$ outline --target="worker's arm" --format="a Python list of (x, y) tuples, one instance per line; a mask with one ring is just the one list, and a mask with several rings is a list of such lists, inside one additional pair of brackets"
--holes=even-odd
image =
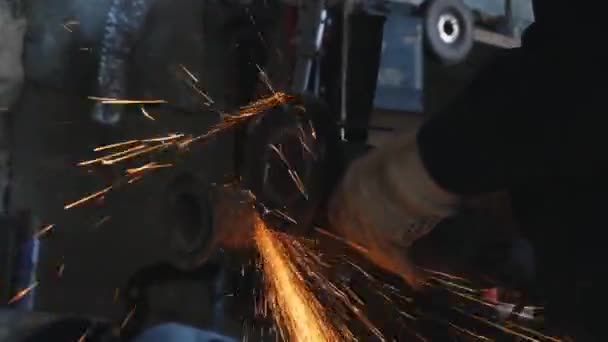
[[(333, 227), (347, 238), (367, 249), (366, 255), (379, 266), (403, 276), (411, 285), (420, 283), (420, 275), (409, 261), (407, 250), (412, 243), (427, 233), (442, 219), (457, 211), (462, 195), (494, 191), (506, 185), (502, 171), (503, 157), (505, 145), (495, 131), (503, 130), (502, 112), (507, 112), (510, 105), (506, 100), (513, 92), (510, 84), (512, 73), (506, 68), (516, 60), (510, 56), (484, 72), (459, 101), (423, 126), (418, 134), (402, 136), (379, 148), (352, 164), (330, 205), (330, 218)], [(491, 110), (493, 106), (500, 108), (501, 113)], [(494, 103), (506, 103), (501, 106)]]
[[(541, 44), (524, 50), (511, 51), (478, 77), (460, 99), (423, 125), (415, 139), (400, 138), (356, 162), (348, 172), (341, 187), (331, 203), (334, 227), (347, 237), (369, 248), (369, 257), (381, 266), (402, 275), (411, 283), (416, 283), (416, 277), (407, 259), (407, 246), (433, 228), (423, 222), (432, 223), (456, 211), (462, 196), (481, 194), (525, 184), (546, 183), (548, 178), (555, 178), (554, 184), (580, 182), (587, 182), (606, 160), (603, 148), (606, 144), (602, 122), (601, 87), (590, 87), (588, 79), (594, 77), (600, 82), (604, 68), (598, 56), (565, 51)], [(400, 252), (406, 261), (396, 261)], [(410, 227), (423, 227), (411, 231)]]

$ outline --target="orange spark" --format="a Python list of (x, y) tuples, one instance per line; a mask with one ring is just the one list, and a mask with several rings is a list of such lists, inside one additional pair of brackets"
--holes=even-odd
[(520, 338), (532, 342), (541, 342), (537, 339), (520, 333), (502, 326), (499, 324), (494, 323), (480, 316), (473, 314), (468, 313), (458, 308), (453, 309), (464, 315), (472, 318), (480, 322), (488, 325), (506, 333)]
[[(118, 152), (98, 158), (91, 160), (81, 162), (76, 165), (81, 166), (86, 166), (97, 163), (103, 163), (105, 159), (106, 160), (117, 157), (132, 153), (146, 148), (146, 145), (142, 144), (136, 146), (123, 151)], [(110, 146), (112, 145), (107, 145)]]
[(173, 133), (166, 136), (159, 137), (142, 140), (142, 142), (146, 143), (153, 142), (167, 142), (179, 139), (185, 136), (183, 135), (185, 134), (177, 133)]
[(26, 288), (21, 290), (14, 296), (8, 301), (8, 305), (14, 304), (14, 303), (19, 301), (29, 294), (30, 292), (38, 286), (38, 282), (33, 283), (33, 284)]
[(269, 298), (273, 316), (279, 327), (285, 330), (290, 340), (298, 342), (335, 341), (339, 340), (338, 336), (329, 322), (321, 305), (307, 287), (295, 266), (291, 261), (283, 243), (265, 225), (260, 218), (256, 217), (254, 238), (262, 259), (263, 271), (267, 282)]
[(55, 227), (55, 224), (51, 224), (49, 225), (48, 225), (43, 228), (34, 235), (34, 239), (38, 239), (45, 235)]
[(138, 100), (118, 99), (114, 98), (96, 97), (91, 96), (87, 98), (94, 101), (98, 101), (102, 104), (126, 104), (124, 105), (133, 104), (165, 104), (168, 102), (165, 100)]
[(155, 162), (151, 162), (140, 167), (128, 169), (126, 172), (127, 172), (127, 174), (131, 175), (143, 172), (143, 171), (162, 168), (168, 168), (174, 166), (171, 164), (159, 164)]
[(428, 279), (432, 279), (445, 286), (453, 287), (462, 290), (472, 293), (476, 293), (479, 291), (472, 289), (472, 288), (457, 284), (453, 282), (444, 280), (437, 277), (432, 276)]
[(206, 139), (222, 131), (229, 129), (253, 117), (264, 113), (268, 110), (284, 103), (292, 99), (292, 97), (282, 92), (278, 92), (268, 97), (260, 99), (245, 106), (240, 108), (239, 112), (232, 114), (227, 114), (221, 122), (217, 124), (205, 133), (196, 137), (189, 138), (179, 143), (179, 146), (183, 149), (194, 142)]
[(121, 142), (113, 144), (102, 146), (100, 146), (94, 149), (95, 152), (111, 149), (128, 145), (131, 145), (139, 142), (139, 140), (128, 140), (130, 141)]
[(535, 335), (554, 342), (562, 342), (563, 340), (561, 339), (545, 335), (533, 329), (528, 328), (514, 323), (512, 322), (507, 322), (507, 325), (515, 327), (527, 333)]
[(110, 186), (104, 189), (87, 196), (76, 201), (72, 203), (65, 205), (63, 209), (68, 210), (75, 207), (94, 199), (101, 197), (108, 193), (108, 192), (114, 187)]
[(343, 243), (357, 251), (365, 255), (369, 253), (369, 250), (362, 246), (353, 242), (347, 240), (328, 231), (318, 227), (316, 227), (315, 230), (320, 233), (336, 240)]
[(167, 147), (167, 145), (165, 144), (160, 144), (158, 145), (152, 146), (144, 148), (122, 156), (111, 159), (106, 158), (105, 156), (101, 161), (102, 165), (112, 165), (118, 162), (134, 158), (135, 157), (148, 153)]

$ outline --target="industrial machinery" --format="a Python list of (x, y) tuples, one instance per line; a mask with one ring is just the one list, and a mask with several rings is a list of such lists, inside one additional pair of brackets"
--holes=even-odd
[[(472, 41), (470, 31), (475, 12), (458, 1), (436, 1), (411, 4), (405, 1), (365, 2), (304, 1), (285, 1), (272, 8), (280, 15), (262, 20), (255, 20), (255, 30), (248, 29), (247, 41), (239, 41), (242, 45), (257, 46), (270, 53), (254, 63), (240, 63), (254, 72), (246, 75), (262, 75), (261, 86), (256, 85), (254, 77), (250, 87), (243, 86), (239, 99), (257, 98), (262, 88), (265, 96), (282, 90), (293, 96), (291, 100), (268, 110), (232, 131), (237, 137), (234, 173), (227, 176), (227, 183), (236, 184), (238, 198), (252, 204), (267, 223), (275, 229), (298, 235), (312, 235), (312, 225), (323, 217), (324, 204), (337, 184), (348, 161), (366, 152), (369, 147), (362, 143), (361, 134), (369, 129), (367, 120), (360, 120), (357, 113), (370, 113), (378, 94), (377, 85), (380, 75), (390, 77), (380, 71), (383, 58), (383, 38), (398, 36), (382, 30), (405, 24), (408, 61), (413, 63), (421, 54), (422, 40), (420, 9), (424, 6), (428, 10), (426, 35), (434, 34), (432, 41), (427, 36), (427, 44), (442, 59), (450, 63), (465, 57)], [(164, 223), (169, 233), (163, 261), (140, 269), (131, 276), (120, 296), (126, 315), (136, 306), (138, 310), (124, 334), (125, 338), (135, 336), (149, 324), (148, 289), (156, 284), (202, 278), (207, 286), (199, 291), (213, 317), (207, 327), (221, 331), (225, 329), (228, 301), (225, 294), (235, 284), (228, 271), (235, 269), (235, 261), (215, 244), (217, 218), (215, 212), (218, 185), (207, 184), (199, 173), (185, 172), (166, 185), (166, 195), (162, 204)], [(422, 61), (420, 57), (409, 80), (415, 98), (410, 108), (418, 108), (422, 90), (421, 76)], [(395, 83), (395, 96), (402, 96), (403, 84), (402, 80)], [(255, 12), (254, 3), (241, 16), (249, 23), (249, 13)], [(77, 321), (74, 326), (80, 330), (90, 321)], [(242, 277), (245, 287), (256, 279)], [(456, 50), (443, 49), (454, 41)], [(365, 49), (372, 50), (367, 54), (358, 53)], [(355, 278), (351, 273), (339, 276)], [(369, 31), (364, 36), (353, 33), (362, 32)]]

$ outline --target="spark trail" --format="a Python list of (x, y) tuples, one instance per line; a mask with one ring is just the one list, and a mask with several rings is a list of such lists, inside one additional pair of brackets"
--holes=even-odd
[(255, 241), (261, 256), (263, 271), (266, 280), (268, 301), (273, 317), (281, 329), (287, 336), (282, 337), (295, 342), (311, 342), (338, 341), (338, 335), (330, 324), (323, 308), (309, 289), (291, 260), (286, 248), (278, 238), (265, 225), (260, 218), (256, 216), (255, 231)]

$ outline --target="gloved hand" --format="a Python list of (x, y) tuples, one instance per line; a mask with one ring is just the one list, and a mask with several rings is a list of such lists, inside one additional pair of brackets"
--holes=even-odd
[(424, 278), (408, 258), (408, 249), (415, 241), (429, 232), (442, 219), (454, 213), (458, 204), (458, 197), (440, 188), (431, 178), (425, 169), (419, 156), (415, 135), (405, 135), (375, 150), (352, 164), (329, 204), (329, 218), (332, 228), (349, 241), (364, 247), (366, 256), (373, 262), (385, 270), (398, 274), (414, 288), (419, 288), (424, 282)]
[(24, 75), (22, 59), (23, 49), (23, 43), (26, 30), (26, 20), (22, 18), (14, 18), (6, 1), (0, 1), (0, 110), (10, 108), (14, 103), (18, 97), (24, 81)]

